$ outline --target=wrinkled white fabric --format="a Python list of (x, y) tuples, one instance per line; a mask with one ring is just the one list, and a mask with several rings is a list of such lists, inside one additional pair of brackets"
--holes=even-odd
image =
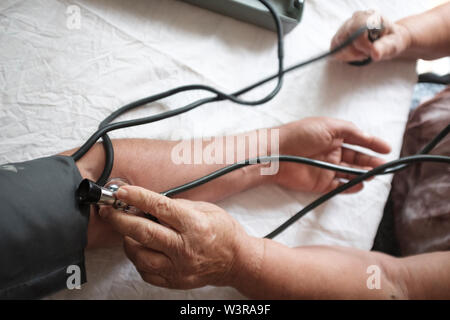
[[(0, 6), (0, 163), (27, 160), (56, 153), (79, 146), (93, 133), (101, 120), (118, 107), (132, 101), (176, 86), (194, 83), (209, 84), (229, 93), (276, 71), (276, 38), (274, 33), (181, 2), (169, 0), (138, 0), (30, 1), (2, 0)], [(258, 107), (246, 107), (227, 102), (211, 104), (172, 119), (111, 134), (113, 138), (123, 137), (184, 138), (235, 133), (263, 127), (275, 126), (309, 116), (323, 115), (350, 120), (369, 133), (380, 136), (391, 143), (393, 151), (387, 158), (392, 159), (398, 156), (415, 78), (415, 63), (397, 61), (356, 68), (332, 60), (317, 63), (287, 75), (283, 89), (273, 101)], [(281, 235), (276, 240), (291, 246), (321, 244), (349, 246), (369, 250), (372, 245), (390, 187), (390, 176), (375, 178), (361, 193), (336, 197), (312, 212)], [(205, 288), (187, 291), (166, 290), (147, 285), (141, 279), (120, 248), (87, 253), (88, 283), (80, 290), (60, 292), (51, 298), (207, 298), (241, 298), (240, 294), (229, 288)], [(388, 1), (352, 0), (330, 1), (309, 0), (306, 4), (303, 21), (285, 40), (287, 66), (328, 49), (330, 40), (340, 24), (358, 9), (377, 8), (393, 20), (424, 10), (419, 0)], [(310, 194), (289, 192), (274, 186), (265, 186), (245, 192), (219, 203), (242, 223), (251, 234), (263, 236), (317, 197)], [(201, 92), (190, 92), (166, 99), (150, 107), (144, 107), (123, 118), (137, 117), (172, 109), (208, 95)], [(79, 6), (81, 15), (81, 30), (67, 28), (69, 5)], [(274, 87), (272, 83), (247, 95), (248, 99), (261, 97)]]

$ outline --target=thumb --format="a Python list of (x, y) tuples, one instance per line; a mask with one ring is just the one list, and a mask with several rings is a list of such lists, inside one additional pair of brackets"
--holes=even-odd
[(186, 216), (188, 216), (188, 211), (185, 207), (181, 206), (175, 201), (167, 197), (160, 194), (140, 187), (127, 185), (120, 188), (116, 195), (118, 199), (123, 201), (129, 205), (134, 206), (143, 211), (149, 213), (161, 221), (177, 229), (182, 225), (181, 220), (186, 220)]
[(372, 59), (375, 61), (387, 60), (392, 59), (400, 55), (404, 49), (402, 43), (402, 38), (396, 33), (384, 36), (380, 39), (374, 42), (372, 47), (371, 54)]

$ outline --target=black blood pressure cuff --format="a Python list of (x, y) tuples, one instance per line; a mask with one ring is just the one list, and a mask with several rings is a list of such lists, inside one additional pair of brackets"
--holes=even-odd
[(77, 203), (76, 190), (82, 179), (79, 171), (72, 158), (63, 156), (55, 156), (26, 162), (0, 165), (0, 299), (12, 299), (19, 298), (28, 299), (39, 298), (56, 291), (67, 287), (67, 283), (80, 284), (86, 281), (84, 261), (84, 251), (87, 241), (87, 229), (89, 217), (89, 206), (81, 206)]

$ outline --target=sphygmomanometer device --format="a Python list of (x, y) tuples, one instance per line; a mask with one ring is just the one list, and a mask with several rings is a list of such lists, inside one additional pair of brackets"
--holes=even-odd
[[(250, 0), (182, 0), (184, 1), (237, 19), (243, 21), (271, 30), (276, 30), (276, 27), (273, 22), (273, 18), (265, 6), (258, 1)], [(283, 32), (288, 33), (300, 23), (304, 8), (304, 0), (272, 0), (270, 2), (279, 15), (283, 28)]]
[[(106, 185), (112, 170), (114, 159), (114, 151), (108, 132), (129, 127), (147, 124), (166, 119), (189, 111), (207, 104), (219, 101), (229, 100), (235, 103), (251, 107), (263, 104), (274, 98), (281, 90), (285, 74), (302, 67), (330, 56), (352, 44), (354, 40), (364, 35), (368, 36), (370, 41), (375, 41), (382, 36), (383, 26), (379, 24), (363, 26), (355, 32), (345, 41), (329, 51), (305, 61), (286, 67), (284, 65), (284, 50), (283, 39), (286, 22), (286, 14), (296, 11), (295, 21), (300, 22), (304, 1), (232, 0), (217, 0), (213, 1), (187, 0), (191, 2), (248, 21), (267, 27), (266, 23), (258, 23), (263, 16), (270, 16), (278, 36), (278, 72), (254, 83), (233, 93), (225, 93), (213, 87), (200, 84), (186, 85), (153, 95), (130, 103), (118, 109), (101, 122), (98, 130), (71, 156), (75, 162), (81, 159), (100, 138), (105, 150), (105, 166), (101, 175), (96, 182), (85, 180), (81, 183), (78, 189), (78, 199), (81, 204), (108, 205), (132, 213), (139, 210), (117, 200), (115, 196), (118, 185)], [(356, 177), (319, 198), (304, 208), (265, 237), (272, 238), (276, 236), (306, 214), (326, 201), (352, 187), (376, 175), (392, 174), (405, 168), (412, 163), (425, 162), (450, 163), (450, 157), (427, 154), (450, 132), (450, 124), (429, 143), (416, 155), (391, 161), (369, 171), (336, 165), (321, 161), (300, 157), (286, 155), (261, 157), (254, 159), (249, 159), (218, 170), (206, 176), (162, 193), (164, 195), (170, 197), (190, 189), (197, 187), (237, 169), (258, 163), (266, 163), (272, 161), (281, 161), (299, 163), (353, 175)], [(210, 92), (211, 96), (195, 101), (187, 105), (155, 115), (136, 119), (117, 122), (112, 122), (119, 116), (131, 110), (173, 95), (195, 90), (200, 90)], [(266, 96), (257, 100), (251, 101), (240, 98), (246, 93), (273, 80), (277, 80), (275, 88)], [(363, 61), (354, 62), (350, 64), (361, 66), (372, 62), (369, 58)], [(264, 7), (263, 15), (256, 19), (257, 14)], [(247, 14), (244, 18), (244, 13), (237, 14), (239, 8)], [(149, 213), (143, 213), (146, 217), (153, 218)]]

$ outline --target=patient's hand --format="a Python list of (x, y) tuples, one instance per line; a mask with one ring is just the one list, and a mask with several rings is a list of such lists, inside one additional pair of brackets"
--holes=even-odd
[[(311, 158), (335, 164), (365, 169), (371, 169), (385, 163), (382, 159), (351, 150), (342, 146), (343, 143), (365, 147), (379, 153), (390, 153), (390, 147), (387, 143), (376, 137), (367, 135), (352, 123), (347, 121), (323, 117), (307, 118), (280, 127), (280, 154), (289, 155), (294, 155)], [(274, 182), (285, 188), (300, 191), (324, 193), (330, 191), (343, 183), (341, 179), (350, 179), (354, 176), (300, 164), (282, 162), (278, 174), (273, 176)], [(360, 184), (348, 189), (349, 193), (360, 191), (364, 185)]]
[(254, 257), (263, 253), (262, 239), (258, 239), (248, 236), (238, 222), (222, 209), (209, 203), (169, 198), (142, 188), (133, 186), (121, 187), (117, 195), (119, 199), (157, 217), (163, 224), (158, 224), (147, 219), (127, 214), (121, 211), (115, 211), (109, 207), (101, 208), (100, 215), (125, 237), (124, 242), (125, 252), (145, 281), (154, 285), (159, 286), (180, 289), (187, 289), (201, 287), (207, 285), (231, 285), (235, 278), (235, 273), (251, 266)]
[(401, 22), (393, 23), (372, 9), (365, 11), (356, 11), (353, 16), (344, 23), (333, 38), (331, 44), (331, 49), (342, 43), (353, 33), (357, 31), (360, 27), (372, 24), (376, 26), (383, 25), (384, 29), (382, 34), (382, 38), (372, 43), (368, 38), (367, 31), (356, 40), (349, 46), (336, 54), (335, 58), (342, 61), (361, 61), (370, 56), (375, 61), (391, 59), (398, 57), (405, 53), (410, 46), (412, 41), (411, 32), (406, 25)]

